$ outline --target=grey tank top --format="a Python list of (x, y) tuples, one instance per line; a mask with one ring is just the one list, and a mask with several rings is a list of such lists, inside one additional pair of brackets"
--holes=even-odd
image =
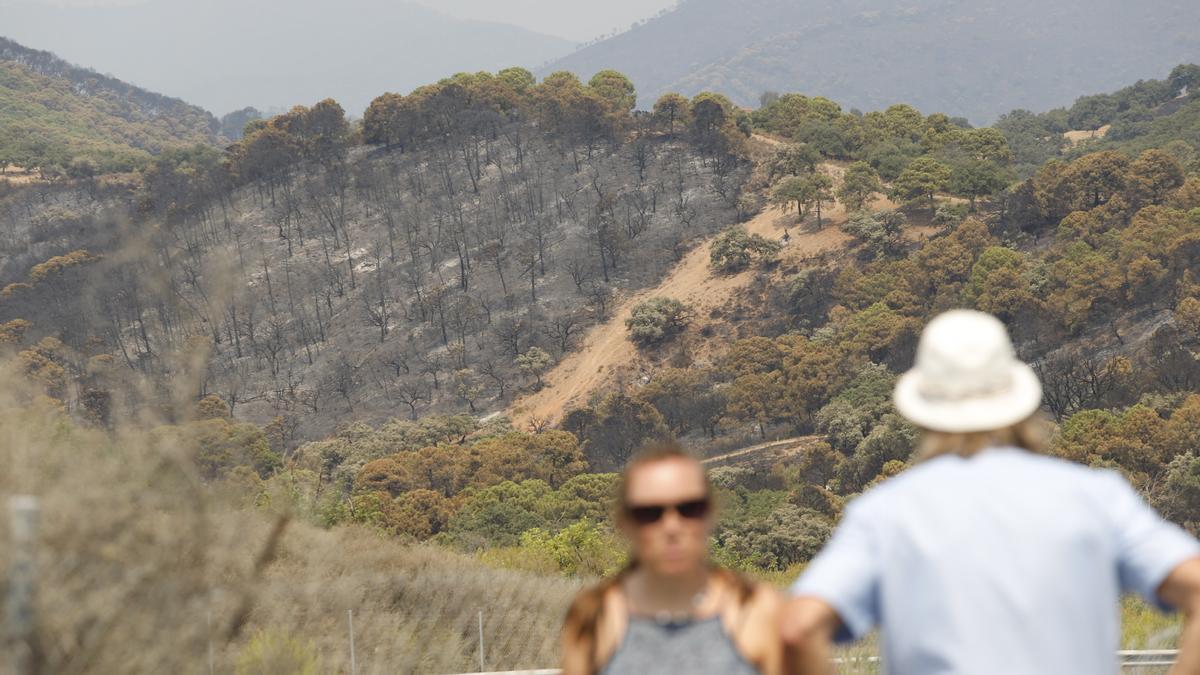
[(720, 616), (707, 619), (678, 623), (663, 624), (647, 618), (630, 617), (622, 642), (608, 662), (600, 671), (601, 675), (673, 675), (677, 674), (714, 675), (752, 675), (758, 672), (741, 654), (725, 631)]

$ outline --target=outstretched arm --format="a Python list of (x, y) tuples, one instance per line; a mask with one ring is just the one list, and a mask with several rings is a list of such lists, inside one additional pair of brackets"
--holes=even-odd
[(834, 672), (831, 656), (831, 647), (835, 633), (842, 622), (835, 611), (828, 603), (816, 598), (801, 596), (790, 599), (784, 607), (780, 623), (780, 628), (785, 648), (786, 672), (801, 675), (826, 675)]
[(1200, 611), (1200, 558), (1192, 558), (1183, 562), (1171, 571), (1158, 589), (1158, 596), (1162, 601), (1179, 609), (1185, 616), (1185, 624), (1179, 640), (1179, 654), (1175, 664), (1169, 672), (1173, 675), (1200, 675), (1200, 620), (1196, 619)]

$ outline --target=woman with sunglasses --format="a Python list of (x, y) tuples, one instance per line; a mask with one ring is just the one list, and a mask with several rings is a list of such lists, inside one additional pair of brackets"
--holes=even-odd
[(702, 464), (674, 444), (657, 446), (632, 459), (623, 472), (618, 499), (617, 525), (631, 546), (631, 561), (622, 572), (580, 593), (569, 610), (563, 629), (563, 675), (653, 675), (659, 673), (726, 674), (781, 673), (782, 645), (776, 625), (781, 602), (775, 591), (712, 565), (708, 558), (708, 542), (715, 520), (712, 490)]

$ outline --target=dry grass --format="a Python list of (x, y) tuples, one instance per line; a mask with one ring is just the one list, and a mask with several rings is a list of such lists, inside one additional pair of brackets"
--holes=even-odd
[[(41, 498), (42, 518), (38, 558), (37, 636), (46, 674), (208, 672), (210, 655), (215, 673), (348, 672), (349, 666), (347, 611), (354, 611), (358, 673), (461, 673), (478, 668), (477, 612), (483, 611), (487, 668), (497, 670), (551, 667), (558, 661), (556, 639), (560, 618), (580, 581), (522, 569), (501, 554), (482, 561), (429, 545), (409, 545), (366, 528), (344, 527), (327, 531), (264, 509), (238, 510), (227, 497), (228, 486), (205, 485), (197, 476), (185, 449), (166, 442), (175, 435), (146, 431), (154, 420), (139, 419), (114, 432), (83, 428), (69, 419), (54, 405), (23, 390), (24, 377), (0, 363), (0, 505), (13, 495), (32, 494)], [(1125, 647), (1170, 648), (1177, 637), (1178, 619), (1161, 617), (1137, 602), (1125, 603)], [(0, 577), (10, 568), (8, 518), (0, 516)], [(802, 570), (795, 568), (761, 578), (783, 587)], [(870, 640), (838, 654), (869, 657), (878, 647)], [(875, 672), (876, 666), (860, 663), (843, 672)], [(0, 581), (0, 597), (9, 589)]]
[[(556, 627), (577, 584), (567, 579), (490, 568), (470, 558), (428, 545), (412, 546), (359, 527), (325, 530), (298, 522), (287, 524), (276, 546), (268, 543), (281, 521), (274, 513), (235, 510), (222, 496), (220, 487), (202, 485), (181, 449), (162, 445), (157, 434), (134, 430), (109, 433), (79, 428), (51, 405), (29, 407), (29, 399), (12, 393), (21, 377), (0, 378), (0, 505), (15, 493), (39, 496), (42, 513), (38, 551), (37, 635), (45, 673), (208, 673), (210, 644), (215, 672), (258, 672), (277, 672), (264, 664), (247, 669), (247, 645), (257, 636), (259, 653), (272, 635), (302, 653), (311, 648), (323, 673), (349, 670), (347, 610), (354, 610), (358, 673), (457, 672), (478, 667), (476, 612), (483, 610), (488, 668), (511, 669), (556, 663)], [(9, 569), (8, 517), (0, 518), (0, 572)]]

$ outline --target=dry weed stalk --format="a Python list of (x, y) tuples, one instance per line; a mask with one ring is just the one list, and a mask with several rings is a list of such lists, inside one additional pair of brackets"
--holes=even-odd
[[(217, 672), (232, 672), (251, 637), (263, 630), (312, 647), (326, 673), (345, 671), (349, 663), (345, 610), (354, 609), (359, 673), (460, 672), (477, 666), (477, 611), (484, 613), (489, 668), (533, 668), (555, 663), (557, 625), (577, 584), (566, 579), (489, 568), (468, 557), (435, 547), (407, 545), (368, 528), (346, 527), (324, 530), (294, 519), (283, 506), (275, 513), (240, 510), (222, 495), (228, 487), (203, 483), (177, 433), (151, 427), (152, 414), (142, 410), (135, 420), (104, 430), (82, 426), (49, 402), (39, 402), (8, 363), (0, 367), (0, 501), (17, 494), (35, 494), (42, 502), (42, 525), (38, 551), (37, 628), (44, 655), (44, 674), (207, 672), (211, 647)], [(9, 563), (7, 518), (0, 518), (0, 580)]]

